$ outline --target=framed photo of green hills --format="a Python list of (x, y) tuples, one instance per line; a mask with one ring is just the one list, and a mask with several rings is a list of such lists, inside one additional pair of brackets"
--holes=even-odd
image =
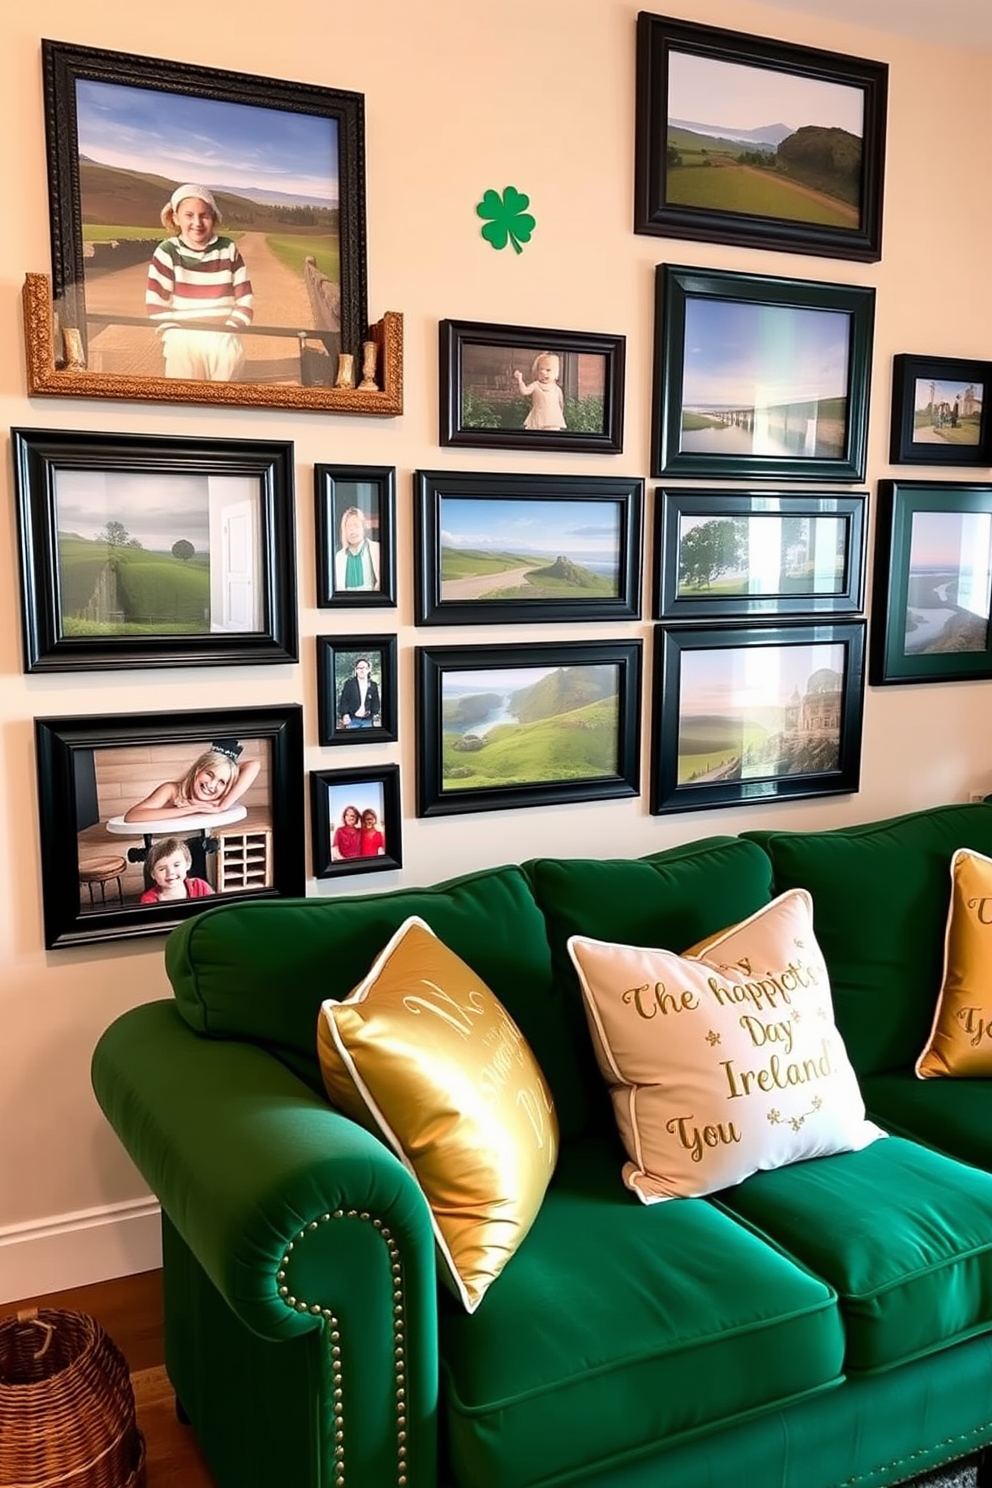
[(418, 470), (415, 474), (415, 621), (422, 625), (639, 619), (643, 482), (640, 477), (588, 477)]
[(514, 646), (416, 648), (417, 813), (419, 817), (639, 795), (641, 666), (642, 643), (639, 639), (613, 642), (528, 643)]
[(294, 548), (293, 445), (287, 441), (223, 440), (16, 428), (11, 431), (19, 538), (24, 664), (27, 672), (294, 662), (298, 657)]
[(72, 369), (86, 374), (95, 394), (254, 406), (327, 407), (342, 351), (360, 358), (367, 330), (364, 97), (361, 93), (47, 40), (42, 41), (54, 319)]
[(880, 259), (888, 76), (887, 64), (641, 12), (638, 16), (635, 167), (635, 232), (872, 262)]

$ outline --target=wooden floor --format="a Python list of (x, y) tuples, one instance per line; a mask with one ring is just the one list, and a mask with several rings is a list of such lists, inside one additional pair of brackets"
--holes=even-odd
[(175, 1400), (163, 1368), (162, 1284), (160, 1270), (69, 1290), (0, 1306), (0, 1321), (30, 1307), (63, 1309), (84, 1312), (95, 1318), (122, 1352), (132, 1373), (138, 1424), (146, 1440), (147, 1488), (215, 1488), (189, 1428), (180, 1423), (175, 1412)]

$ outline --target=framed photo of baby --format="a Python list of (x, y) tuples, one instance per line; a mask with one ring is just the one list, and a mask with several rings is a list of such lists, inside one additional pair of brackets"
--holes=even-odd
[(165, 932), (222, 897), (301, 895), (304, 891), (302, 819), (302, 709), (291, 704), (283, 708), (212, 710), (179, 715), (156, 714), (37, 719), (35, 728), (39, 797), (45, 944), (47, 949)]
[(543, 449), (611, 453), (622, 452), (625, 338), (597, 333), (443, 320), (439, 328), (440, 402), (440, 444), (481, 448)]
[(310, 773), (313, 872), (317, 879), (395, 869), (402, 867), (399, 766), (385, 765), (372, 770), (354, 769)]
[(318, 709), (318, 742), (323, 745), (394, 742), (397, 738), (396, 677), (397, 639), (395, 635), (359, 636), (325, 636), (316, 637)]
[(363, 94), (45, 40), (42, 44), (55, 317), (72, 371), (86, 372), (93, 393), (180, 401), (323, 408), (322, 391), (334, 388), (341, 351), (360, 357), (367, 330)]
[(315, 487), (316, 566), (317, 605), (321, 608), (341, 607), (396, 606), (394, 542), (395, 468), (382, 466), (363, 467), (317, 464), (314, 469)]

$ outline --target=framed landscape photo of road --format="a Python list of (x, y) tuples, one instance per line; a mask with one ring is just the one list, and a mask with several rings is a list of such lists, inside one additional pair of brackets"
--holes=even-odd
[(733, 478), (857, 481), (864, 479), (875, 291), (869, 287), (662, 264), (657, 267), (652, 465), (654, 474)]
[(320, 408), (337, 375), (339, 351), (360, 356), (367, 331), (363, 95), (356, 93), (46, 40), (42, 43), (55, 318), (75, 349), (76, 369), (93, 375), (94, 391), (107, 395), (106, 378), (122, 379), (120, 396)]
[(881, 257), (888, 67), (882, 63), (641, 12), (637, 21), (635, 232), (874, 262)]
[(303, 711), (296, 705), (188, 712), (39, 718), (35, 722), (45, 946), (50, 949), (166, 932), (192, 915), (227, 898), (298, 897), (304, 893)]
[(92, 432), (15, 428), (11, 433), (19, 537), (24, 666), (30, 672), (293, 662), (298, 656), (294, 528), (294, 445), (285, 441), (104, 434)]
[(440, 444), (485, 448), (544, 449), (606, 453), (622, 451), (625, 339), (621, 336), (444, 320), (439, 327), (440, 404)]
[(370, 769), (353, 768), (341, 770), (310, 772), (310, 785), (313, 873), (319, 879), (397, 869), (402, 866), (399, 766), (383, 765)]
[(858, 791), (863, 711), (865, 624), (864, 620), (807, 625), (659, 626), (655, 638), (651, 812), (659, 814)]
[(397, 738), (397, 639), (395, 635), (355, 636), (346, 635), (330, 636), (316, 637), (318, 716), (318, 743), (323, 745), (395, 742)]
[(422, 625), (639, 619), (643, 482), (640, 478), (525, 475), (436, 471), (415, 472), (415, 621)]
[(857, 613), (863, 602), (866, 494), (700, 491), (662, 488), (656, 493), (654, 561), (654, 616), (664, 620), (691, 620)]
[(641, 663), (641, 640), (529, 644), (515, 646), (420, 648), (416, 649), (417, 811), (418, 817), (630, 796), (639, 794)]
[(874, 685), (992, 679), (992, 485), (934, 481), (880, 480), (875, 541), (869, 681)]
[(395, 468), (384, 466), (345, 466), (320, 463), (314, 466), (317, 606), (321, 608), (394, 607), (396, 603), (394, 532), (395, 516)]
[(992, 362), (986, 361), (901, 354), (894, 356), (890, 461), (896, 463), (989, 467), (992, 463), (992, 419), (989, 407), (989, 395), (992, 384)]

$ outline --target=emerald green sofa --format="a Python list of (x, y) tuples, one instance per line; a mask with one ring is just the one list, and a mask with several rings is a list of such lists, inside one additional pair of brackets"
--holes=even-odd
[[(170, 934), (165, 957), (175, 997), (131, 1009), (103, 1034), (92, 1060), (96, 1097), (162, 1207), (167, 1370), (220, 1488), (719, 1488), (883, 1488), (980, 1452), (992, 1439), (992, 1099), (985, 1081), (916, 1080), (912, 1064), (926, 1037), (940, 980), (951, 853), (965, 845), (992, 856), (992, 806), (969, 804), (826, 833), (742, 832), (627, 861), (545, 859), (481, 872), (433, 887), (343, 898), (234, 902), (209, 908)], [(622, 1186), (615, 1123), (595, 1061), (566, 944), (569, 934), (679, 950), (748, 915), (794, 884), (809, 888), (842, 1031), (871, 1115), (892, 1134), (862, 1150), (760, 1173), (715, 1196), (644, 1206)], [(474, 1315), (437, 1284), (433, 1238), (424, 1200), (410, 1173), (383, 1143), (332, 1108), (323, 1094), (314, 1041), (319, 1003), (350, 992), (399, 925), (416, 913), (493, 988), (525, 1032), (553, 1090), (561, 1132), (559, 1163), (535, 1224)]]

